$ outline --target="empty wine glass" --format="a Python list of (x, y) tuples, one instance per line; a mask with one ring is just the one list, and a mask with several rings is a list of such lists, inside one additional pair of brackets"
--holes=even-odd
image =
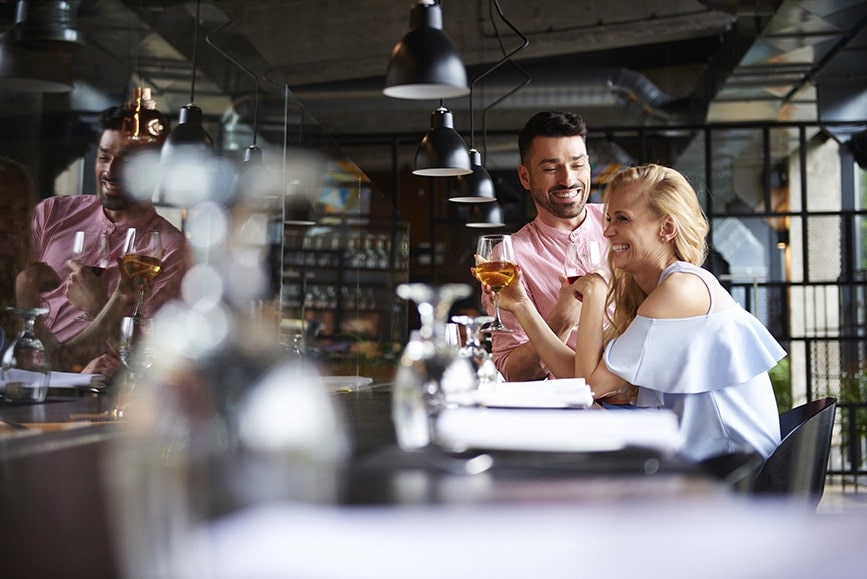
[(485, 328), (484, 332), (512, 332), (513, 330), (505, 326), (500, 319), (499, 300), (499, 292), (511, 282), (516, 273), (516, 259), (510, 235), (498, 234), (480, 236), (477, 244), (475, 274), (480, 281), (490, 287), (493, 292), (494, 320)]
[[(453, 302), (472, 295), (472, 288), (466, 284), (448, 284), (437, 286), (420, 283), (409, 283), (397, 285), (396, 293), (400, 298), (415, 301), (420, 318), (421, 327), (416, 337), (410, 340), (402, 353), (395, 377), (392, 400), (392, 413), (399, 446), (404, 450), (418, 450), (428, 447), (431, 442), (432, 422), (445, 403), (444, 376), (451, 365), (458, 357), (458, 346), (447, 343), (445, 336), (447, 316)], [(463, 365), (468, 372), (465, 376), (456, 371), (451, 373), (449, 379), (451, 387), (460, 387), (462, 381), (467, 380), (474, 387), (475, 379), (464, 358)]]
[(47, 395), (51, 370), (49, 358), (42, 343), (35, 334), (35, 322), (37, 317), (48, 312), (46, 308), (24, 308), (6, 307), (7, 310), (21, 317), (24, 321), (24, 328), (2, 356), (2, 378), (5, 384), (1, 399), (8, 401), (44, 402)]
[(130, 397), (134, 392), (138, 382), (146, 371), (153, 365), (155, 355), (153, 346), (148, 338), (152, 327), (152, 319), (132, 316), (125, 316), (121, 321), (120, 331), (118, 338), (117, 353), (126, 371), (124, 379), (118, 382), (114, 393), (115, 397), (114, 407), (111, 411), (112, 418), (119, 419), (124, 417), (125, 409)]
[(466, 334), (465, 342), (460, 351), (460, 355), (467, 358), (472, 364), (476, 372), (478, 383), (478, 388), (482, 388), (486, 385), (497, 381), (497, 370), (492, 356), (481, 342), (481, 335), (483, 327), (495, 319), (491, 316), (481, 316), (473, 317), (465, 315), (458, 315), (451, 318), (452, 322), (464, 326)]

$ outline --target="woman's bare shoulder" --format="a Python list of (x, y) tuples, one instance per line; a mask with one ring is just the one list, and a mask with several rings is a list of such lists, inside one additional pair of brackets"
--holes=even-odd
[(674, 319), (701, 316), (707, 314), (711, 305), (709, 290), (701, 278), (694, 274), (678, 272), (670, 275), (656, 288), (651, 292), (638, 310), (639, 314), (646, 317), (664, 319)]

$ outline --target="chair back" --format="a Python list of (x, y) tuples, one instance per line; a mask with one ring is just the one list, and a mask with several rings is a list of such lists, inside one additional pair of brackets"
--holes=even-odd
[(781, 442), (760, 468), (753, 484), (753, 492), (759, 494), (783, 495), (793, 499), (804, 500), (814, 511), (823, 496), (830, 451), (837, 400), (831, 396), (810, 402), (780, 414)]

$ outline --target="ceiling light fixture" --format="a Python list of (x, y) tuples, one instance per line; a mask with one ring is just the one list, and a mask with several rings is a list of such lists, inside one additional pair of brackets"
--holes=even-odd
[(384, 95), (394, 98), (424, 100), (462, 97), (469, 93), (466, 70), (455, 45), (444, 32), (441, 3), (431, 0), (419, 0), (411, 10), (409, 32), (393, 47), (386, 73)]
[[(470, 142), (471, 174), (459, 176), (455, 179), (449, 200), (458, 203), (485, 203), (496, 201), (494, 184), (487, 170), (485, 169), (480, 151), (475, 148), (475, 131), (473, 97), (478, 82), (492, 73), (507, 62), (511, 62), (525, 77), (524, 82), (496, 100), (485, 108), (483, 116), (483, 134), (486, 138), (486, 129), (485, 116), (490, 109), (510, 96), (525, 86), (530, 82), (530, 77), (518, 66), (511, 61), (512, 57), (529, 45), (529, 39), (517, 29), (505, 16), (498, 0), (490, 0), (501, 18), (522, 40), (522, 45), (507, 54), (498, 62), (473, 80), (469, 96), (469, 104), (471, 131)], [(491, 22), (502, 48), (502, 41), (494, 19), (491, 14)]]
[(491, 229), (500, 228), (505, 226), (502, 210), (498, 202), (495, 201), (491, 203), (478, 203), (469, 205), (469, 213), (465, 227), (477, 229)]
[(274, 198), (277, 184), (271, 177), (263, 161), (263, 150), (257, 145), (258, 137), (258, 121), (261, 87), (258, 75), (222, 49), (213, 41), (212, 36), (229, 26), (232, 22), (227, 22), (205, 35), (206, 43), (244, 72), (253, 78), (255, 85), (255, 93), (252, 126), (252, 144), (245, 150), (243, 160), (238, 169), (234, 187), (236, 194), (249, 198), (256, 198), (262, 200)]
[(73, 87), (71, 69), (72, 51), (80, 47), (84, 39), (74, 25), (74, 16), (77, 11), (79, 2), (48, 0), (38, 2), (19, 0), (16, 7), (16, 23), (0, 40), (0, 86), (6, 89), (24, 92), (51, 93), (62, 93), (71, 91)]
[(415, 155), (413, 174), (422, 176), (445, 177), (472, 174), (470, 159), (465, 143), (461, 137), (454, 129), (453, 114), (441, 104), (431, 113), (431, 127), (420, 142)]
[(197, 69), (197, 57), (201, 0), (197, 0), (194, 30), (194, 40), (192, 56), (192, 72), (190, 102), (180, 109), (178, 124), (171, 132), (162, 147), (161, 158), (162, 162), (170, 162), (181, 150), (197, 154), (214, 154), (214, 141), (204, 128), (202, 123), (203, 115), (201, 108), (195, 105), (195, 89)]
[[(315, 207), (306, 193), (297, 189), (301, 181), (295, 180), (290, 182), (288, 178), (288, 146), (289, 124), (289, 99), (290, 91), (288, 85), (284, 84), (284, 123), (283, 146), (283, 181), (282, 185), (283, 197), (282, 207), (283, 211), (282, 221), (284, 226), (307, 227), (316, 225), (317, 221)], [(281, 307), (283, 302), (281, 297)]]

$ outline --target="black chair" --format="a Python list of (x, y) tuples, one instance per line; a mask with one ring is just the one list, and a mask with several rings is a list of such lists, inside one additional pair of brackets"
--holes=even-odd
[(818, 506), (824, 492), (837, 400), (831, 396), (810, 402), (780, 414), (781, 442), (759, 469), (752, 486), (752, 493), (760, 495), (777, 495), (791, 500), (802, 501), (813, 510)]

